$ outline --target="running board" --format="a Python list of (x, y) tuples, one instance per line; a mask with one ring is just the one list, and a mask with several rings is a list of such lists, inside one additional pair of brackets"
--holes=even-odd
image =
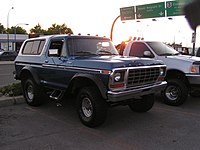
[(57, 101), (61, 99), (64, 95), (64, 91), (56, 90), (54, 90), (49, 97), (52, 99), (57, 100)]

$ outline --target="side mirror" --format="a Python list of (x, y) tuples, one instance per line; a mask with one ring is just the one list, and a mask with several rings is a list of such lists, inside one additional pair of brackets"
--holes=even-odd
[(144, 55), (143, 53), (144, 57), (153, 58), (154, 57), (150, 51), (144, 51)]
[(58, 49), (49, 49), (49, 56), (56, 57), (60, 56), (59, 55), (59, 53)]

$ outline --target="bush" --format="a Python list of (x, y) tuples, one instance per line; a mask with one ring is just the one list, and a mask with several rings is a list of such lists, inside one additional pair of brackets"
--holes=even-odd
[(21, 83), (13, 83), (13, 84), (6, 86), (5, 86), (1, 88), (0, 89), (0, 93), (4, 94), (2, 95), (16, 96), (22, 95), (23, 92), (22, 91)]

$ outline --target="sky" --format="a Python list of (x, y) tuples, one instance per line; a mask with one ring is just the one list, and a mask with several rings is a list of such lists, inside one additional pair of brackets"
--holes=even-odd
[[(28, 31), (39, 23), (43, 29), (46, 29), (55, 23), (60, 25), (65, 23), (75, 34), (81, 33), (83, 35), (89, 34), (110, 37), (110, 32), (112, 24), (114, 20), (120, 13), (120, 8), (139, 5), (159, 2), (163, 2), (165, 0), (98, 0), (58, 0), (54, 1), (38, 0), (0, 0), (1, 5), (0, 14), (0, 23), (4, 25), (5, 28), (18, 25), (22, 27)], [(170, 42), (183, 43), (184, 46), (192, 46), (191, 44), (192, 31), (183, 15), (178, 17), (173, 17), (172, 21), (167, 18), (155, 18), (158, 20), (153, 22), (151, 19), (143, 19), (139, 22), (136, 22), (136, 20), (126, 21), (125, 23), (118, 19), (115, 24), (113, 34), (113, 41), (115, 44), (119, 43), (123, 40), (127, 40), (129, 36), (138, 37), (143, 37), (147, 40), (159, 40), (163, 42)], [(10, 8), (14, 7), (14, 9)], [(23, 25), (28, 24), (30, 25)]]

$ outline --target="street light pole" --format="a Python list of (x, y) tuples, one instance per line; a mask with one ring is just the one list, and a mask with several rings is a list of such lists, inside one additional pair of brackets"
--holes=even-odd
[(30, 25), (26, 23), (19, 23), (15, 25), (14, 28), (14, 38), (15, 48), (15, 52), (16, 50), (16, 30), (17, 26), (22, 25)]
[(115, 23), (116, 22), (119, 17), (120, 19), (120, 15), (116, 17), (112, 24), (110, 35), (111, 42), (113, 39), (113, 31)]
[(8, 12), (7, 19), (7, 49), (9, 52), (9, 31), (8, 33), (9, 25), (9, 14), (12, 9), (14, 9), (14, 7), (11, 7)]

